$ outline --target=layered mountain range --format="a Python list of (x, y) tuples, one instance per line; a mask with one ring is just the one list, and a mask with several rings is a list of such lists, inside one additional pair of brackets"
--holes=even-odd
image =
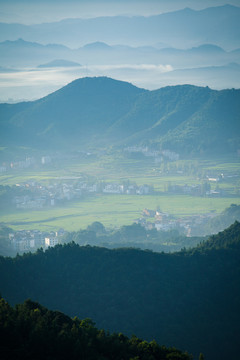
[(240, 40), (240, 7), (225, 4), (224, 6), (209, 7), (203, 10), (193, 10), (188, 8), (152, 16), (108, 16), (104, 17), (64, 19), (61, 21), (29, 25), (10, 23), (0, 23), (0, 102), (15, 102), (25, 99), (34, 100), (52, 92), (69, 82), (75, 79), (86, 76), (106, 76), (129, 82), (148, 89), (155, 89), (169, 85), (178, 85), (187, 83), (199, 86), (208, 86), (214, 89), (239, 88), (240, 80), (240, 60), (239, 56)]
[(220, 47), (213, 44), (206, 43), (198, 46), (182, 49), (170, 47), (158, 48), (158, 46), (138, 46), (138, 47), (122, 45), (109, 45), (103, 42), (94, 42), (78, 48), (74, 49), (58, 44), (48, 44), (44, 45), (37, 42), (29, 42), (20, 38), (13, 41), (6, 40), (0, 43), (0, 51), (1, 55), (0, 64), (7, 67), (24, 68), (40, 66), (42, 62), (52, 61), (58, 59), (79, 62), (83, 65), (109, 65), (138, 64), (136, 63), (161, 65), (162, 64), (169, 64), (175, 68), (198, 67), (215, 65), (220, 66), (239, 61), (239, 48), (229, 51), (227, 51)]
[(49, 149), (72, 149), (95, 148), (113, 146), (148, 145), (157, 149), (168, 149), (183, 154), (217, 154), (236, 153), (239, 147), (240, 121), (240, 90), (226, 90), (218, 91), (205, 87), (198, 87), (190, 85), (174, 86), (169, 86), (158, 90), (150, 91), (135, 87), (132, 84), (103, 77), (85, 78), (76, 80), (57, 91), (37, 101), (14, 104), (0, 104), (0, 112), (1, 146), (26, 146)]
[(213, 43), (228, 49), (233, 49), (239, 47), (240, 30), (239, 26), (240, 8), (229, 5), (213, 7), (198, 11), (187, 8), (176, 11), (148, 17), (138, 16), (133, 17), (125, 16), (101, 17), (86, 19), (65, 19), (58, 22), (29, 25), (0, 23), (0, 41), (9, 40), (15, 40), (21, 37), (28, 41), (38, 41), (42, 43), (60, 43), (74, 47), (95, 41), (97, 36), (98, 40), (115, 44), (119, 43), (141, 45), (148, 43), (156, 43), (162, 42), (169, 46), (191, 46), (203, 43)]

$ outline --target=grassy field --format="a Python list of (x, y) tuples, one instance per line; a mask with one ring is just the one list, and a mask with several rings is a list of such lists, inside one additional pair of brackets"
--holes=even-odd
[(161, 194), (140, 196), (136, 195), (102, 195), (90, 196), (78, 202), (68, 202), (65, 206), (59, 207), (45, 208), (41, 210), (27, 210), (1, 211), (0, 216), (0, 221), (15, 229), (38, 229), (55, 230), (61, 227), (67, 230), (77, 230), (85, 227), (94, 221), (99, 221), (108, 227), (118, 227), (125, 224), (130, 224), (136, 219), (140, 217), (144, 208), (155, 209), (159, 206), (162, 211), (178, 216), (187, 216), (193, 214), (202, 214), (212, 211), (219, 213), (231, 204), (240, 204), (240, 173), (239, 158), (214, 160), (182, 160), (165, 164), (156, 165), (152, 159), (144, 158), (139, 160), (126, 158), (118, 152), (117, 155), (110, 154), (71, 161), (66, 160), (60, 161), (56, 164), (52, 164), (47, 167), (41, 167), (34, 169), (13, 170), (0, 176), (0, 185), (12, 185), (29, 181), (36, 181), (42, 184), (65, 181), (70, 178), (81, 178), (94, 181), (117, 182), (121, 183), (127, 180), (134, 182), (138, 185), (148, 184), (153, 186), (156, 191), (165, 192), (168, 184), (177, 185), (194, 185), (203, 183), (205, 175), (216, 176), (223, 173), (225, 177), (224, 182), (217, 184), (211, 184), (212, 190), (218, 185), (232, 196), (218, 198), (198, 197), (186, 195), (172, 195), (165, 193)]
[(69, 203), (64, 207), (43, 209), (34, 211), (30, 210), (21, 211), (17, 210), (13, 212), (0, 214), (0, 221), (15, 229), (29, 229), (54, 230), (61, 228), (71, 231), (85, 228), (94, 221), (101, 221), (105, 226), (114, 228), (123, 225), (131, 224), (136, 219), (141, 217), (143, 208), (155, 209), (159, 206), (162, 211), (172, 214), (178, 217), (197, 214), (201, 214), (213, 211), (219, 213), (233, 203), (240, 205), (240, 199), (232, 198), (205, 198), (193, 197), (185, 195), (172, 196), (166, 195), (159, 196), (117, 195), (99, 195), (81, 201)]

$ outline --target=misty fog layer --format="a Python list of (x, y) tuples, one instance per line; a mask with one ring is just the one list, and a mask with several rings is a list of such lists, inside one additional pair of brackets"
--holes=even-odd
[[(201, 86), (208, 86), (214, 89), (239, 88), (240, 80), (240, 8), (233, 5), (226, 5), (219, 1), (203, 3), (201, 8), (196, 2), (191, 2), (191, 8), (183, 8), (190, 5), (189, 1), (171, 2), (171, 7), (166, 1), (145, 3), (145, 1), (124, 3), (126, 10), (131, 8), (132, 15), (119, 13), (120, 1), (93, 3), (91, 16), (87, 17), (87, 2), (72, 2), (61, 21), (54, 22), (57, 15), (66, 8), (66, 2), (60, 1), (57, 6), (53, 1), (41, 3), (41, 10), (38, 17), (34, 15), (40, 5), (35, 2), (35, 6), (27, 1), (22, 1), (22, 9), (19, 13), (19, 23), (12, 22), (19, 7), (18, 2), (12, 2), (11, 7), (2, 1), (0, 16), (3, 20), (0, 24), (0, 102), (30, 100), (45, 96), (75, 79), (87, 76), (106, 76), (133, 83), (134, 85), (152, 90), (169, 85), (190, 84)], [(32, 15), (32, 25), (24, 23), (23, 11)], [(49, 22), (41, 23), (41, 14), (47, 14), (52, 16)], [(74, 18), (68, 18), (72, 9), (76, 9)], [(103, 18), (101, 14), (107, 9), (107, 3), (110, 7)], [(154, 16), (149, 13), (154, 6)], [(46, 11), (52, 7), (58, 11)], [(100, 3), (102, 4), (102, 11), (98, 11)], [(12, 20), (7, 24), (11, 12)]]
[(128, 81), (139, 87), (145, 88), (151, 90), (170, 85), (187, 84), (193, 84), (199, 86), (208, 86), (213, 89), (238, 88), (240, 83), (240, 66), (236, 69), (232, 66), (207, 67), (187, 69), (173, 69), (171, 65), (140, 64), (96, 65), (68, 68), (27, 69), (19, 71), (0, 72), (0, 100), (6, 102), (17, 101), (26, 99), (31, 100), (37, 99), (55, 91), (75, 79), (87, 76), (108, 76), (119, 80)]

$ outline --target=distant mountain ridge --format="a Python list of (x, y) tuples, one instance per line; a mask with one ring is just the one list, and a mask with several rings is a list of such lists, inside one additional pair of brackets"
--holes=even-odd
[(18, 40), (7, 40), (0, 43), (1, 46), (11, 47), (15, 46), (16, 47), (27, 47), (34, 48), (32, 47), (39, 48), (58, 48), (67, 49), (69, 48), (65, 46), (60, 44), (41, 44), (37, 42), (25, 41), (24, 39), (20, 38), (16, 39)]
[[(136, 47), (124, 45), (123, 44), (111, 45), (105, 42), (96, 41), (96, 42), (87, 43), (84, 45), (74, 50), (84, 49), (97, 50), (101, 50), (118, 49), (125, 48), (131, 50), (156, 51), (160, 53), (170, 51), (177, 51), (181, 52), (186, 51), (195, 52), (195, 51), (199, 52), (203, 51), (203, 52), (207, 51), (218, 52), (227, 52), (222, 48), (214, 44), (208, 43), (204, 43), (204, 44), (183, 49), (171, 47), (163, 47), (159, 48), (156, 46), (149, 46), (145, 45)], [(8, 47), (24, 47), (53, 48), (59, 48), (71, 50), (70, 48), (59, 43), (52, 43), (42, 44), (38, 42), (27, 41), (22, 39), (21, 37), (16, 40), (7, 40), (0, 42), (0, 44), (6, 51)], [(238, 51), (240, 49), (236, 49), (231, 52)]]
[(144, 144), (160, 149), (169, 149), (183, 154), (192, 153), (219, 154), (237, 152), (239, 145), (240, 123), (239, 119), (240, 109), (240, 90), (228, 90), (218, 91), (189, 85), (166, 87), (154, 91), (150, 91), (138, 88), (128, 83), (103, 77), (85, 78), (76, 80), (59, 90), (37, 101), (15, 104), (0, 104), (0, 115), (1, 143), (3, 147), (11, 144), (41, 147), (52, 149), (68, 147), (86, 148), (92, 146), (96, 147), (117, 145), (121, 147), (128, 145)]
[(99, 42), (95, 42), (88, 44), (84, 45), (83, 49), (94, 50), (111, 50), (112, 48), (111, 46), (103, 42), (101, 42), (97, 41)]
[(85, 65), (103, 65), (107, 66), (111, 65), (134, 64), (154, 64), (158, 66), (160, 64), (168, 64), (177, 69), (179, 68), (207, 66), (218, 66), (233, 62), (239, 63), (239, 55), (237, 49), (234, 51), (227, 51), (220, 47), (207, 42), (200, 45), (181, 48), (180, 44), (176, 47), (164, 47), (160, 48), (146, 45), (138, 46), (127, 46), (121, 43), (114, 45), (104, 42), (91, 42), (79, 47), (79, 43), (74, 49), (55, 43), (49, 43), (45, 45), (38, 42), (31, 42), (20, 39), (13, 41), (6, 41), (0, 42), (0, 51), (1, 55), (0, 62), (0, 66), (18, 68), (34, 67), (58, 59), (62, 59), (79, 63)]
[[(114, 43), (136, 44), (140, 45), (149, 42), (166, 42), (174, 46), (185, 43), (193, 45), (196, 41), (203, 43), (208, 39), (208, 41), (223, 47), (239, 47), (240, 30), (238, 25), (240, 17), (240, 7), (229, 5), (224, 5), (196, 11), (188, 8), (172, 12), (146, 17), (141, 16), (135, 17), (120, 16), (110, 17), (102, 17), (90, 19), (66, 19), (59, 22), (33, 25), (29, 26), (17, 24), (0, 23), (0, 41), (8, 39), (14, 40), (21, 37), (29, 41), (39, 41), (43, 43), (50, 42), (60, 42), (69, 46), (75, 46), (79, 44), (75, 43), (80, 36), (84, 43), (96, 41), (96, 37), (99, 41)], [(75, 37), (71, 36), (75, 33)]]
[(52, 61), (51, 61), (47, 63), (39, 65), (38, 68), (42, 68), (55, 67), (69, 67), (82, 66), (78, 63), (62, 59), (57, 59)]

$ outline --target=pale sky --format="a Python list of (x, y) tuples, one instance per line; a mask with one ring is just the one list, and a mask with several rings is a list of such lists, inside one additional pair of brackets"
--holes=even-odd
[(103, 0), (20, 0), (0, 0), (0, 21), (9, 23), (16, 22), (24, 24), (29, 24), (56, 21), (66, 18), (87, 18), (101, 16), (126, 15), (142, 15), (147, 16), (181, 9), (188, 7), (198, 10), (213, 6), (217, 6), (226, 4), (231, 4), (236, 6), (240, 6), (240, 0)]

